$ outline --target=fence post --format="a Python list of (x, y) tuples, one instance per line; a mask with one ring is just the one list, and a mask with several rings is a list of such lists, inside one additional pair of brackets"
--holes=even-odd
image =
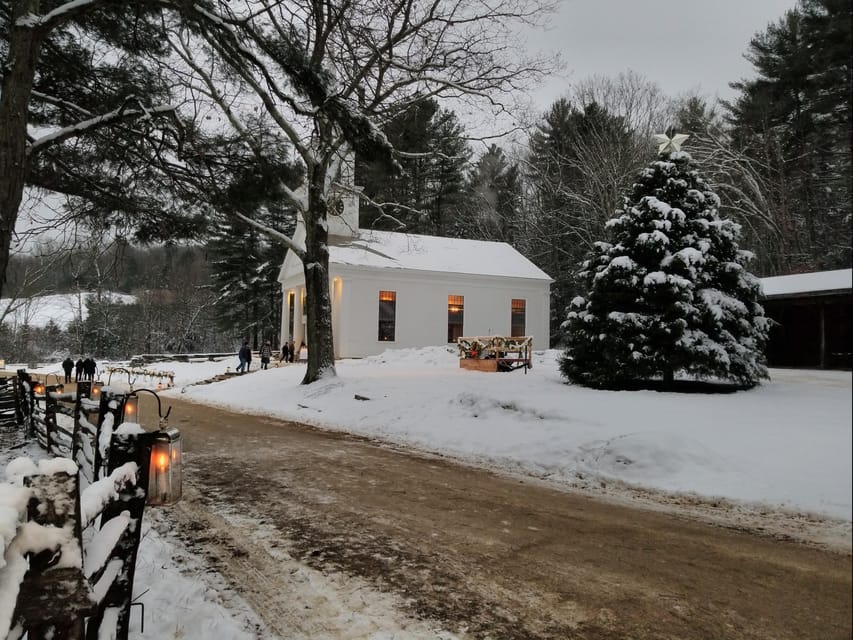
[(119, 499), (109, 502), (101, 514), (101, 529), (111, 519), (127, 511), (134, 525), (125, 528), (114, 549), (113, 556), (122, 560), (122, 568), (107, 591), (96, 612), (90, 619), (87, 630), (87, 640), (98, 640), (106, 607), (119, 608), (115, 640), (127, 640), (137, 553), (141, 535), (143, 515), (147, 497), (151, 448), (157, 434), (141, 432), (132, 434), (113, 434), (108, 457), (108, 474), (129, 461), (138, 464), (137, 480), (135, 486), (125, 487), (119, 491)]
[[(122, 422), (122, 411), (124, 404), (123, 399), (126, 394), (122, 393), (115, 393), (111, 391), (101, 391), (101, 403), (98, 410), (98, 424), (95, 433), (95, 480), (102, 478), (102, 470), (104, 463), (104, 459), (101, 453), (101, 434), (107, 414), (113, 415), (113, 430)], [(115, 401), (115, 408), (109, 405)], [(148, 473), (147, 467), (145, 472)]]
[(20, 425), (17, 421), (16, 391), (13, 379), (7, 379), (0, 380), (0, 426), (5, 427), (9, 427), (15, 425)]
[(12, 378), (14, 387), (15, 405), (15, 411), (16, 421), (19, 426), (24, 426), (24, 420), (23, 406), (24, 398), (24, 388), (19, 378), (16, 376)]
[(56, 441), (58, 437), (57, 432), (56, 415), (54, 406), (46, 406), (44, 414), (45, 431), (46, 435), (47, 453), (50, 456), (57, 456), (61, 455), (58, 450), (58, 446), (53, 446), (59, 443), (54, 441)]
[[(20, 588), (13, 619), (22, 623), (23, 628), (27, 630), (29, 640), (75, 640), (83, 638), (84, 618), (93, 612), (94, 606), (89, 585), (83, 574), (82, 566), (53, 567), (62, 559), (62, 550), (49, 549), (30, 556), (28, 569)], [(78, 545), (78, 549), (65, 549), (81, 558), (80, 499), (76, 474), (56, 473), (25, 478), (25, 484), (34, 490), (27, 508), (29, 520), (44, 526), (73, 529), (73, 544)]]
[[(90, 399), (92, 383), (88, 381), (79, 381), (77, 385), (77, 393), (74, 411), (74, 422), (71, 457), (78, 466), (80, 472), (89, 484), (95, 482), (95, 452), (98, 448), (97, 437), (97, 426), (90, 423), (88, 419), (89, 413), (84, 409), (83, 398)], [(91, 453), (91, 456), (87, 455), (87, 451)]]
[(35, 404), (34, 386), (31, 376), (23, 369), (17, 370), (17, 376), (21, 389), (21, 407), (23, 420), (25, 425), (26, 437), (31, 439), (34, 435), (34, 431), (33, 416)]

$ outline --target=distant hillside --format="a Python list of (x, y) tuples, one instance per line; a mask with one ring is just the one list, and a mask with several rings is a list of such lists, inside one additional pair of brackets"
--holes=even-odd
[[(60, 328), (65, 328), (82, 314), (82, 319), (86, 319), (87, 313), (85, 301), (87, 297), (95, 295), (91, 292), (85, 292), (80, 295), (73, 293), (40, 296), (12, 301), (8, 299), (0, 299), (0, 314), (3, 318), (1, 323), (14, 327), (27, 325), (32, 327), (45, 328), (51, 320)], [(129, 294), (109, 293), (110, 298), (117, 302), (128, 304), (136, 302), (136, 297)], [(4, 315), (11, 302), (15, 307)]]

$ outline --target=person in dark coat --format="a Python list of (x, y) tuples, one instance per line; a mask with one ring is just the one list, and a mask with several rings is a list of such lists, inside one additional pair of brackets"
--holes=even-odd
[(289, 357), (289, 362), (292, 363), (295, 361), (295, 346), (294, 341), (290, 341), (288, 349)]
[(259, 350), (259, 354), (261, 363), (261, 369), (267, 369), (272, 355), (272, 350), (269, 341), (265, 341)]
[(284, 341), (281, 346), (279, 361), (285, 363), (289, 362), (289, 349), (288, 342)]
[(82, 358), (78, 358), (75, 364), (75, 382), (79, 382), (82, 378), (84, 369), (84, 362)]
[(64, 382), (69, 384), (72, 380), (71, 379), (72, 370), (74, 369), (74, 362), (69, 355), (62, 363), (62, 367), (64, 371), (65, 377)]
[(94, 378), (97, 366), (95, 361), (91, 358), (86, 358), (83, 363), (84, 375), (84, 379), (92, 381)]
[(251, 348), (247, 340), (244, 340), (243, 344), (238, 352), (239, 364), (237, 368), (237, 372), (248, 372), (250, 368), (251, 358)]

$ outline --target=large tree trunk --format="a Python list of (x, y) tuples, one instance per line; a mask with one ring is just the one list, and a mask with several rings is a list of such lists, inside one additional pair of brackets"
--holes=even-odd
[(334, 351), (332, 327), (331, 299), (329, 285), (329, 253), (327, 243), (326, 209), (327, 205), (324, 192), (324, 171), (316, 166), (313, 171), (309, 171), (309, 206), (305, 218), (306, 237), (305, 242), (306, 251), (302, 261), (306, 286), (307, 335), (308, 357), (307, 368), (302, 384), (309, 384), (323, 377), (336, 375), (334, 360)]
[(31, 25), (18, 26), (18, 19), (30, 14), (38, 15), (39, 0), (18, 0), (13, 3), (9, 35), (9, 51), (0, 96), (0, 296), (3, 290), (9, 258), (11, 243), (23, 194), (24, 184), (29, 171), (30, 161), (27, 151), (27, 131), (28, 111), (34, 76), (35, 63), (42, 38)]

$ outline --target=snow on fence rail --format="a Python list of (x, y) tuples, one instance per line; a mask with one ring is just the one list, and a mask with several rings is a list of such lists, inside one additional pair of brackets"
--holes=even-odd
[[(38, 442), (66, 455), (34, 462), (27, 458), (18, 458), (7, 466), (7, 484), (0, 484), (0, 638), (16, 640), (27, 634), (28, 640), (55, 639), (93, 640), (103, 637), (127, 639), (132, 601), (133, 578), (148, 490), (151, 449), (158, 434), (145, 432), (137, 423), (122, 423), (127, 395), (121, 390), (102, 388), (97, 402), (91, 396), (96, 387), (90, 383), (80, 383), (76, 394), (65, 393), (55, 388), (41, 388), (23, 372), (19, 372), (21, 416), (20, 426), (35, 434), (44, 425), (45, 437), (35, 436)], [(69, 437), (56, 437), (50, 429), (59, 416), (65, 424), (59, 433), (71, 432)]]

